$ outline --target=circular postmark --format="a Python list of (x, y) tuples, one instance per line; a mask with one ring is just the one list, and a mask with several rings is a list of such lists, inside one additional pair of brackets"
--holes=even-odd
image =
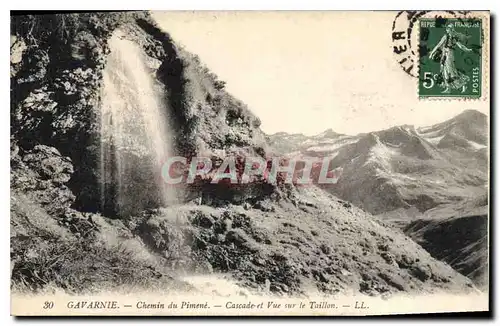
[(396, 15), (392, 24), (391, 36), (393, 53), (396, 60), (405, 73), (413, 77), (418, 78), (418, 65), (420, 53), (427, 49), (420, 49), (419, 35), (415, 32), (418, 21), (422, 18), (433, 18), (446, 20), (446, 17), (451, 17), (457, 19), (467, 19), (470, 13), (469, 11), (399, 11)]

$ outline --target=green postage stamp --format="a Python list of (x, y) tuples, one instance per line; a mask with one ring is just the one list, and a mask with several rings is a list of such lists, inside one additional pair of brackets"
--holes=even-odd
[(418, 91), (421, 98), (439, 97), (444, 98), (449, 97), (480, 98), (482, 87), (482, 47), (483, 41), (482, 20), (478, 18), (423, 18), (419, 20), (420, 35), (419, 40), (419, 78)]

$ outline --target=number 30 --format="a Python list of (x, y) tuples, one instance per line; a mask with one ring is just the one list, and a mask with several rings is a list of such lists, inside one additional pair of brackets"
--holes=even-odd
[(43, 309), (52, 309), (54, 306), (54, 302), (50, 301), (45, 301), (43, 307)]

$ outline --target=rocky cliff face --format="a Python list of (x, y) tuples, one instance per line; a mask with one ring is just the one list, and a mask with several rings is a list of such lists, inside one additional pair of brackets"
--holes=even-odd
[(13, 139), (24, 149), (30, 149), (37, 144), (56, 147), (63, 155), (69, 157), (76, 168), (69, 185), (76, 194), (76, 205), (83, 210), (96, 211), (101, 197), (99, 183), (100, 138), (99, 109), (101, 101), (102, 73), (109, 50), (108, 41), (113, 31), (119, 28), (124, 31), (127, 38), (139, 44), (147, 55), (149, 66), (163, 86), (171, 110), (177, 154), (187, 157), (202, 155), (215, 158), (224, 156), (237, 148), (244, 153), (263, 154), (265, 145), (259, 119), (252, 114), (243, 103), (224, 91), (224, 84), (212, 73), (207, 70), (196, 57), (176, 47), (169, 35), (157, 28), (153, 20), (145, 13), (118, 13), (114, 14), (81, 14), (17, 17), (12, 20), (12, 45), (14, 62), (11, 71), (11, 110)]
[[(115, 30), (120, 29), (126, 38), (138, 44), (147, 56), (147, 64), (168, 100), (176, 154), (185, 156), (204, 155), (217, 162), (227, 155), (247, 156), (251, 155), (266, 156), (267, 146), (257, 118), (239, 101), (224, 91), (224, 84), (205, 68), (195, 56), (178, 48), (167, 33), (159, 29), (147, 13), (93, 13), (20, 17), (12, 17), (11, 44), (11, 237), (12, 277), (14, 288), (37, 290), (51, 284), (69, 291), (100, 290), (125, 286), (189, 286), (178, 280), (178, 273), (200, 273), (227, 272), (242, 285), (265, 292), (297, 294), (312, 288), (328, 294), (348, 289), (371, 294), (388, 294), (400, 291), (431, 292), (440, 290), (469, 291), (475, 289), (469, 280), (433, 258), (413, 241), (348, 203), (313, 188), (278, 187), (259, 180), (246, 186), (226, 187), (200, 180), (188, 189), (184, 201), (173, 207), (162, 208), (153, 200), (141, 210), (127, 216), (119, 216), (112, 210), (103, 210), (99, 173), (101, 127), (99, 123), (103, 71), (110, 51), (108, 41)], [(134, 184), (138, 200), (151, 200), (148, 180)]]

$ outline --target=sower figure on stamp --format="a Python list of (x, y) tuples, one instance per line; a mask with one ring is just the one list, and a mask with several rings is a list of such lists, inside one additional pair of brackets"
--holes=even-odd
[(438, 49), (442, 52), (440, 60), (440, 70), (443, 80), (442, 84), (444, 88), (443, 93), (450, 93), (452, 89), (458, 89), (462, 88), (462, 92), (466, 90), (466, 85), (470, 78), (466, 75), (457, 70), (454, 58), (454, 51), (457, 47), (466, 52), (472, 52), (472, 50), (460, 42), (467, 38), (467, 36), (455, 31), (453, 25), (450, 24), (446, 26), (446, 32), (438, 43), (430, 53), (429, 58), (432, 59), (436, 56)]

